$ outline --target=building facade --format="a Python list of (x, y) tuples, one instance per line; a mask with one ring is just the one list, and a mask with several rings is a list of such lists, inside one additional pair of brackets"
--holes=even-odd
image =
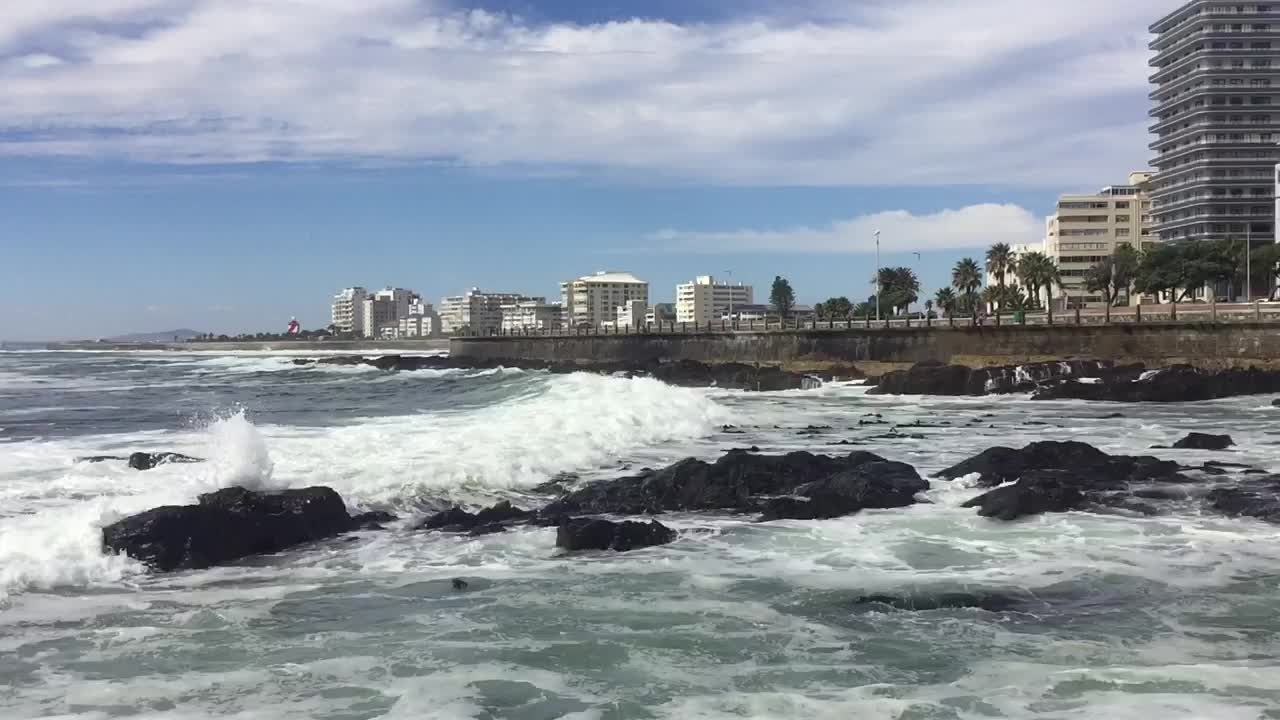
[(1095, 194), (1060, 196), (1055, 213), (1047, 218), (1043, 252), (1058, 265), (1062, 286), (1055, 291), (1061, 308), (1100, 307), (1106, 303), (1103, 294), (1086, 290), (1085, 276), (1089, 269), (1113, 255), (1118, 247), (1126, 245), (1140, 251), (1153, 242), (1151, 218), (1151, 200), (1147, 194), (1151, 179), (1151, 173), (1143, 171), (1130, 173), (1127, 184), (1106, 187)]
[(629, 273), (600, 271), (594, 274), (561, 283), (561, 301), (566, 325), (571, 328), (599, 327), (606, 322), (616, 322), (618, 309), (624, 307), (630, 301), (634, 300), (647, 307), (649, 295), (649, 284)]
[(362, 334), (367, 338), (381, 338), (389, 336), (388, 329), (393, 336), (398, 330), (400, 320), (409, 316), (409, 309), (417, 295), (409, 290), (401, 288), (387, 288), (368, 295), (363, 302), (363, 323)]
[(548, 304), (542, 297), (501, 306), (501, 330), (506, 333), (516, 333), (534, 331), (546, 331), (559, 329), (561, 324), (561, 308), (559, 304)]
[(331, 309), (331, 322), (337, 333), (351, 333), (362, 336), (364, 332), (364, 302), (368, 295), (367, 289), (356, 286), (339, 291), (333, 298)]
[(714, 319), (718, 320), (730, 312), (734, 306), (754, 304), (753, 286), (716, 283), (714, 276), (697, 276), (693, 282), (678, 285), (676, 289), (676, 322), (707, 324)]
[(674, 303), (656, 303), (648, 307), (645, 317), (645, 325), (657, 325), (663, 323), (670, 323), (676, 321), (676, 311)]
[(1256, 243), (1275, 242), (1273, 171), (1280, 154), (1280, 2), (1227, 2), (1223, 0), (1191, 0), (1151, 25), (1153, 58), (1152, 126), (1155, 175), (1150, 188), (1154, 235), (1161, 241), (1250, 238)]
[(442, 333), (450, 335), (466, 332), (478, 334), (489, 334), (501, 331), (503, 326), (503, 306), (514, 305), (530, 301), (545, 303), (545, 298), (536, 298), (517, 293), (497, 293), (483, 291), (477, 288), (473, 288), (462, 295), (443, 298), (440, 304), (439, 314)]

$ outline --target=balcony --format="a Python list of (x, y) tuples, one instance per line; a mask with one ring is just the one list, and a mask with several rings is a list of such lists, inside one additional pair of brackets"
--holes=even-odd
[(1174, 129), (1161, 135), (1147, 147), (1151, 150), (1159, 150), (1160, 146), (1175, 143), (1180, 139), (1200, 133), (1210, 132), (1227, 131), (1262, 133), (1272, 133), (1280, 142), (1280, 112), (1276, 112), (1276, 120), (1252, 122), (1198, 122)]
[[(1149, 49), (1155, 54), (1150, 63), (1158, 65), (1160, 61), (1165, 60), (1197, 42), (1206, 42), (1206, 49), (1219, 50), (1255, 50), (1247, 46), (1251, 43), (1269, 40), (1274, 41), (1280, 38), (1280, 16), (1258, 16), (1256, 20), (1258, 24), (1269, 24), (1270, 28), (1255, 30), (1247, 28), (1254, 22), (1243, 23), (1246, 27), (1239, 29), (1213, 29), (1205, 27), (1178, 37), (1170, 43), (1167, 36), (1158, 37), (1149, 44)], [(1217, 40), (1227, 43), (1235, 42), (1242, 45), (1238, 48), (1211, 48), (1211, 42)]]
[[(1280, 87), (1280, 83), (1252, 84), (1253, 80), (1270, 81), (1280, 77), (1280, 65), (1273, 67), (1237, 67), (1202, 68), (1170, 82), (1166, 82), (1150, 92), (1147, 98), (1153, 102), (1162, 103), (1202, 88), (1229, 90), (1241, 93)], [(1230, 80), (1240, 80), (1240, 83), (1230, 84)], [(1187, 85), (1196, 82), (1201, 84), (1192, 87)], [(1214, 79), (1227, 81), (1215, 83)]]
[(1152, 214), (1167, 213), (1186, 208), (1208, 203), (1234, 206), (1245, 205), (1249, 206), (1270, 203), (1274, 200), (1273, 195), (1261, 196), (1246, 195), (1238, 196), (1227, 196), (1208, 194), (1200, 194), (1190, 197), (1185, 197), (1177, 200), (1164, 202), (1158, 205), (1153, 205)]
[[(1195, 89), (1158, 102), (1149, 112), (1149, 116), (1158, 118), (1163, 113), (1182, 104), (1198, 99), (1206, 99), (1205, 103), (1193, 109), (1203, 107), (1211, 111), (1222, 112), (1265, 112), (1280, 106), (1280, 86), (1274, 85), (1269, 87), (1229, 86), (1212, 87), (1206, 86)], [(1270, 103), (1256, 104), (1249, 100), (1254, 96), (1272, 99)], [(1225, 98), (1225, 102), (1215, 104), (1206, 101), (1210, 98)], [(1229, 102), (1234, 98), (1240, 99), (1239, 103)]]

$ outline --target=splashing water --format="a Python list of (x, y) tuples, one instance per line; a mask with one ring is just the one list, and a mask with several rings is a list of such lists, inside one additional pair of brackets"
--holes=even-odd
[(240, 486), (253, 490), (275, 489), (273, 482), (274, 464), (263, 436), (248, 418), (245, 410), (241, 409), (233, 414), (220, 418), (209, 425), (207, 432), (208, 449), (207, 454), (212, 484), (219, 488)]

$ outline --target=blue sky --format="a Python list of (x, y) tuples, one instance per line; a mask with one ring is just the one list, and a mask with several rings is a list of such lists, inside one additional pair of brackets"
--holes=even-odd
[(1175, 4), (1151, 0), (1029, 4), (1016, 0), (775, 1), (575, 0), (69, 0), (0, 5), (0, 83), (11, 100), (0, 108), (0, 339), (55, 339), (187, 327), (222, 332), (278, 330), (295, 314), (307, 327), (326, 324), (330, 295), (347, 284), (411, 286), (433, 300), (473, 286), (554, 296), (559, 280), (603, 269), (630, 270), (650, 280), (655, 300), (671, 299), (677, 282), (729, 270), (764, 294), (774, 274), (789, 276), (802, 302), (870, 293), (874, 229), (883, 230), (885, 264), (914, 264), (929, 288), (945, 283), (949, 265), (993, 242), (1037, 242), (1056, 194), (1119, 182), (1146, 163), (1146, 25)]

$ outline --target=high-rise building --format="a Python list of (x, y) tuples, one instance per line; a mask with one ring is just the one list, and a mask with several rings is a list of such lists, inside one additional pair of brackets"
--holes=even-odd
[(1151, 108), (1155, 175), (1151, 185), (1153, 233), (1160, 241), (1218, 239), (1251, 237), (1255, 243), (1275, 241), (1274, 168), (1280, 155), (1280, 2), (1227, 2), (1223, 0), (1191, 0), (1151, 25), (1152, 76)]
[(363, 335), (368, 338), (376, 338), (397, 335), (400, 320), (409, 316), (410, 305), (417, 296), (412, 291), (401, 288), (386, 288), (368, 295), (363, 302)]
[(561, 301), (566, 325), (571, 328), (600, 326), (603, 322), (615, 322), (618, 308), (623, 307), (632, 299), (648, 306), (648, 283), (629, 273), (600, 271), (594, 274), (561, 283)]
[(480, 334), (488, 334), (499, 331), (502, 327), (503, 321), (502, 309), (504, 305), (516, 305), (523, 302), (534, 301), (545, 304), (545, 297), (532, 297), (517, 293), (493, 293), (474, 288), (461, 295), (442, 298), (439, 311), (441, 331), (450, 335), (465, 332)]
[(364, 302), (368, 295), (366, 288), (356, 286), (339, 291), (333, 298), (331, 310), (331, 321), (337, 333), (353, 333), (357, 335), (364, 335)]
[(501, 305), (501, 328), (503, 332), (512, 333), (554, 330), (559, 329), (562, 315), (560, 304), (547, 304), (544, 298), (535, 298), (516, 303)]
[(741, 284), (730, 284), (716, 283), (714, 276), (697, 276), (693, 282), (678, 285), (676, 289), (676, 322), (705, 324), (721, 318), (735, 306), (754, 304), (753, 287)]
[(1089, 292), (1085, 287), (1085, 276), (1089, 269), (1112, 255), (1119, 246), (1126, 245), (1142, 251), (1151, 241), (1150, 202), (1146, 193), (1152, 174), (1144, 171), (1131, 173), (1126, 184), (1106, 187), (1095, 194), (1059, 196), (1055, 214), (1047, 218), (1043, 252), (1057, 263), (1061, 278), (1061, 289), (1054, 292), (1060, 299), (1060, 307), (1091, 307), (1106, 304), (1101, 293)]

